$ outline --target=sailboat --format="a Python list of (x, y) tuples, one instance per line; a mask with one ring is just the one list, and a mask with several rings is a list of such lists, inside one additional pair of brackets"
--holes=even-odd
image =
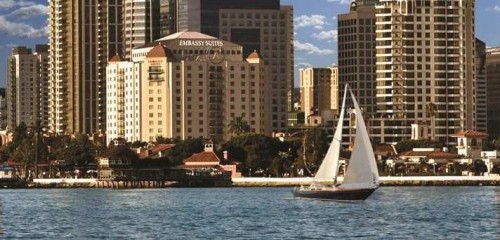
[[(325, 156), (310, 186), (302, 186), (293, 190), (294, 197), (334, 200), (365, 200), (378, 188), (379, 180), (379, 175), (372, 146), (368, 134), (361, 110), (353, 93), (349, 86), (346, 84), (339, 118), (333, 139)], [(341, 184), (337, 184), (340, 153), (342, 142), (342, 135), (343, 123), (346, 107), (346, 98), (349, 91), (354, 107), (354, 111), (356, 118), (356, 131), (354, 145), (343, 180)], [(333, 182), (333, 184), (323, 184), (326, 182)]]

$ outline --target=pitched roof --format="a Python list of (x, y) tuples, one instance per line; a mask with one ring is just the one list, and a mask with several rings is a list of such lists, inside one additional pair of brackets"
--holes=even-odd
[(156, 46), (149, 51), (146, 57), (149, 58), (157, 57), (162, 58), (163, 58), (167, 57), (167, 53), (166, 50), (162, 44), (157, 44)]
[(459, 132), (452, 135), (451, 136), (451, 137), (462, 138), (464, 137), (469, 138), (484, 138), (488, 137), (488, 134), (476, 131), (470, 130), (463, 130)]
[(437, 150), (433, 151), (411, 151), (405, 152), (400, 154), (400, 157), (423, 157), (431, 159), (456, 159), (461, 158), (461, 156), (457, 154), (446, 152), (444, 152), (440, 150)]
[(389, 155), (397, 155), (397, 152), (394, 146), (390, 145), (377, 145), (375, 148), (375, 154), (378, 155), (386, 156)]
[(156, 153), (165, 151), (170, 149), (174, 147), (176, 145), (174, 144), (158, 144), (156, 145), (151, 149), (153, 153)]
[(209, 162), (220, 163), (220, 159), (219, 158), (214, 152), (202, 152), (200, 153), (196, 153), (191, 156), (183, 161), (183, 163), (190, 162)]
[(187, 31), (183, 31), (172, 34), (156, 40), (154, 41), (161, 41), (179, 39), (201, 39), (206, 40), (217, 39), (217, 38), (198, 32), (189, 31), (185, 30)]
[(110, 62), (121, 62), (122, 60), (122, 59), (117, 53), (116, 55), (112, 57), (109, 61)]
[(260, 59), (260, 57), (256, 50), (255, 50), (246, 58), (249, 59)]

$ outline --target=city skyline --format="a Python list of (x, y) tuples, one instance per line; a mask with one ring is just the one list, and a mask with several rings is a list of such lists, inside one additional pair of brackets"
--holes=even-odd
[[(294, 6), (295, 83), (296, 88), (298, 84), (298, 69), (306, 67), (326, 67), (337, 63), (337, 15), (348, 12), (350, 0), (318, 0), (316, 4), (312, 5), (302, 0), (282, 0), (282, 5), (290, 5)], [(47, 1), (42, 0), (26, 1), (0, 0), (0, 32), (4, 37), (0, 38), (0, 87), (7, 87), (7, 59), (13, 47), (18, 46), (24, 46), (32, 48), (37, 44), (44, 44), (48, 43), (47, 33), (48, 29), (47, 22)], [(476, 36), (486, 43), (487, 47), (495, 47), (500, 46), (500, 31), (488, 27), (492, 23), (500, 21), (500, 0), (476, 0)]]

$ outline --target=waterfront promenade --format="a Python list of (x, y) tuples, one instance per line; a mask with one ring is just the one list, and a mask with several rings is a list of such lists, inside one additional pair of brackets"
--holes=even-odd
[[(500, 176), (496, 175), (492, 175), (488, 176), (390, 176), (380, 177), (380, 186), (478, 186), (482, 185), (487, 186), (500, 186)], [(312, 184), (313, 178), (308, 177), (300, 178), (278, 178), (256, 177), (242, 177), (232, 179), (234, 187), (289, 187)], [(34, 179), (30, 187), (86, 187), (88, 188), (103, 187), (103, 182), (96, 179), (73, 179), (67, 178), (65, 179)], [(140, 185), (139, 188), (153, 188), (158, 186)], [(164, 187), (169, 187), (173, 184), (165, 184)], [(342, 177), (339, 177), (339, 182), (343, 181)]]

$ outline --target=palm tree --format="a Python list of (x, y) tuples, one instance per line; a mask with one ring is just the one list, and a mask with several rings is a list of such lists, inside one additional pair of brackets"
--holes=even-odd
[(243, 133), (250, 132), (250, 126), (247, 121), (243, 119), (244, 118), (240, 116), (240, 117), (233, 118), (229, 124), (228, 125), (228, 131), (232, 134), (236, 136), (240, 135)]

